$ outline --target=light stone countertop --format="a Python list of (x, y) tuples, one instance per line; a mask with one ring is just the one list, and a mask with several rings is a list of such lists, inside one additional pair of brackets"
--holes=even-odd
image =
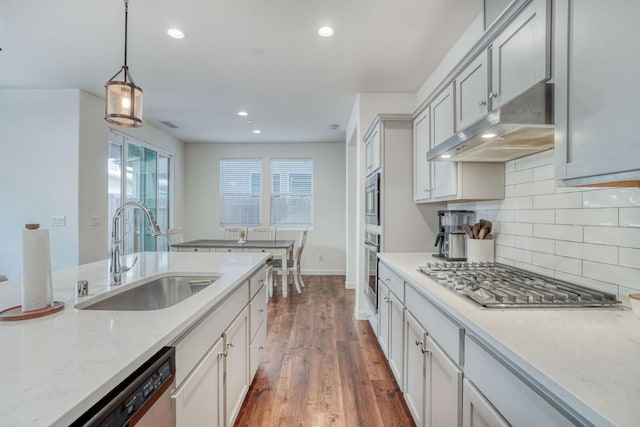
[(468, 299), (455, 293), (418, 271), (417, 267), (433, 260), (431, 253), (381, 253), (378, 257), (406, 281), (411, 283), (437, 306), (459, 322), (467, 331), (489, 344), (492, 348), (518, 365), (530, 376), (596, 425), (638, 426), (640, 422), (638, 411), (640, 404), (640, 318), (635, 317), (630, 309), (612, 310), (595, 308), (581, 309), (483, 309)]
[[(171, 343), (263, 264), (270, 255), (261, 253), (209, 253), (147, 252), (127, 256), (123, 262), (130, 266), (135, 256), (139, 257), (137, 264), (128, 272), (123, 274), (121, 287), (136, 283), (145, 278), (165, 273), (217, 273), (221, 277), (202, 291), (171, 307), (150, 311), (110, 311), (76, 310), (74, 305), (112, 289), (108, 285), (108, 260), (53, 271), (54, 300), (66, 302), (64, 311), (37, 319), (0, 322), (0, 426), (31, 426), (68, 425), (164, 346)], [(0, 310), (21, 304), (21, 280), (0, 283)], [(89, 280), (89, 296), (76, 298), (75, 286), (78, 280)]]

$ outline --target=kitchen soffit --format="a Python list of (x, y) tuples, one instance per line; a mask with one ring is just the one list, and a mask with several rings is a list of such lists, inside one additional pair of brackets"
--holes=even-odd
[[(144, 83), (145, 96), (144, 119), (185, 142), (270, 142), (345, 141), (344, 127), (358, 92), (415, 92), (481, 10), (481, 0), (375, 1), (366, 0), (311, 2), (281, 0), (276, 4), (255, 0), (240, 2), (224, 2), (149, 0), (130, 0), (130, 65), (136, 72), (136, 79)], [(11, 0), (4, 2), (0, 20), (0, 88), (80, 88), (103, 98), (104, 71), (121, 66), (122, 3), (111, 0), (84, 2), (64, 0), (39, 4), (37, 8), (26, 2)], [(164, 32), (171, 25), (187, 31), (188, 36), (181, 40), (170, 39)], [(329, 24), (336, 30), (332, 38), (318, 37), (317, 28)], [(235, 114), (241, 107), (252, 112), (251, 126)], [(163, 120), (173, 122), (178, 128), (170, 129), (162, 125)], [(262, 129), (263, 134), (251, 134), (253, 127)], [(328, 126), (335, 123), (342, 125), (337, 130)]]

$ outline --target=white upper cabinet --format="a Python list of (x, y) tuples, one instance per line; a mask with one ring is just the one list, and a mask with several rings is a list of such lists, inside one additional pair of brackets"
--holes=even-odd
[(430, 109), (427, 107), (421, 114), (416, 117), (413, 123), (414, 141), (414, 201), (419, 202), (431, 199), (431, 171), (430, 162), (426, 158), (426, 154), (430, 148)]
[(455, 125), (454, 92), (454, 85), (450, 84), (431, 102), (432, 129), (431, 127), (431, 142), (432, 148), (436, 146), (453, 136), (456, 130)]
[(366, 172), (367, 176), (379, 170), (381, 166), (381, 149), (380, 132), (378, 127), (374, 128), (365, 141)]
[(631, 0), (612, 3), (595, 0), (557, 0), (555, 4), (555, 35), (554, 56), (556, 83), (555, 93), (556, 143), (556, 178), (564, 180), (564, 185), (640, 185), (640, 137), (634, 124), (637, 120), (640, 94), (640, 80), (637, 75), (640, 64), (640, 27), (637, 22), (640, 15), (640, 2)]
[(490, 108), (494, 109), (507, 102), (528, 89), (537, 83), (548, 80), (551, 76), (550, 59), (550, 30), (549, 19), (550, 9), (548, 0), (532, 0), (523, 10), (493, 41), (491, 47), (491, 90), (489, 94)]
[(488, 56), (486, 50), (476, 57), (458, 76), (455, 81), (455, 87), (457, 111), (456, 118), (457, 129), (460, 130), (473, 123), (488, 113)]

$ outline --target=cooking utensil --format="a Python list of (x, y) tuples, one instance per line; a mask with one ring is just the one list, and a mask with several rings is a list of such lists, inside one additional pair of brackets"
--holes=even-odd
[(481, 228), (479, 223), (477, 223), (472, 226), (472, 233), (474, 237), (472, 238), (477, 239), (479, 238), (480, 227)]
[(480, 219), (479, 224), (480, 224), (479, 239), (484, 239), (486, 235), (487, 235), (491, 232), (492, 228), (492, 223), (489, 221), (484, 219)]
[(474, 237), (472, 229), (470, 225), (465, 223), (465, 224), (462, 225), (462, 227), (464, 231), (470, 239), (474, 239)]

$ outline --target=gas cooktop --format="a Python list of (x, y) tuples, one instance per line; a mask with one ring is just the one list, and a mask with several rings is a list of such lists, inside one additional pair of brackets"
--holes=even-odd
[(431, 262), (419, 267), (420, 271), (459, 294), (463, 295), (480, 305), (487, 308), (557, 308), (580, 307), (605, 307), (609, 308), (618, 307), (620, 303), (615, 295), (591, 289), (534, 273), (497, 263), (439, 262)]

